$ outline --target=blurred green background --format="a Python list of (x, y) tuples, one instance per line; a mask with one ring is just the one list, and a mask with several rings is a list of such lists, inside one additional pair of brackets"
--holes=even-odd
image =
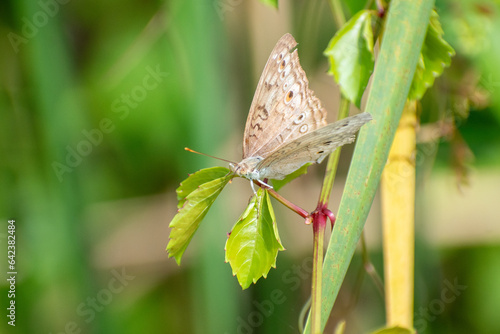
[[(327, 1), (281, 1), (279, 12), (254, 0), (115, 1), (19, 0), (0, 3), (0, 58), (1, 218), (0, 242), (2, 251), (0, 279), (1, 333), (298, 333), (298, 316), (309, 295), (313, 230), (297, 217), (275, 205), (282, 241), (287, 250), (278, 254), (277, 269), (243, 292), (223, 259), (226, 236), (252, 194), (247, 181), (237, 179), (223, 191), (193, 239), (179, 268), (165, 253), (169, 232), (168, 224), (176, 212), (175, 188), (189, 173), (221, 162), (184, 152), (184, 146), (232, 160), (240, 159), (243, 128), (255, 87), (273, 45), (285, 32), (292, 32), (299, 43), (299, 54), (312, 88), (328, 108), (330, 121), (334, 121), (339, 99), (338, 89), (326, 72), (328, 66), (322, 53), (336, 29)], [(422, 120), (417, 157), (418, 166), (415, 323), (418, 333), (499, 333), (500, 285), (500, 220), (498, 212), (500, 181), (500, 7), (496, 1), (437, 1), (446, 40), (457, 50), (457, 57), (422, 102)], [(384, 325), (384, 304), (372, 281), (364, 277), (359, 253), (355, 255), (326, 332), (331, 333), (339, 319), (347, 319), (347, 333), (368, 332)], [(319, 194), (323, 166), (310, 168), (310, 174), (285, 187), (281, 193), (302, 207), (312, 211)], [(16, 220), (16, 327), (8, 326), (7, 242), (9, 218)], [(382, 275), (379, 200), (375, 200), (366, 230), (371, 259)], [(337, 209), (352, 147), (345, 148), (330, 208)], [(344, 7), (348, 17), (365, 5), (355, 0)], [(280, 292), (284, 295), (278, 300), (270, 297)]]

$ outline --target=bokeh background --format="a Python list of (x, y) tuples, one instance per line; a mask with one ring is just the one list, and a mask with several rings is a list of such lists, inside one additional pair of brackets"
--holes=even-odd
[[(310, 293), (312, 231), (300, 218), (275, 205), (281, 239), (287, 250), (278, 254), (277, 268), (243, 292), (224, 259), (225, 237), (252, 195), (248, 182), (238, 178), (222, 192), (187, 249), (180, 267), (165, 253), (169, 232), (168, 224), (176, 212), (176, 187), (190, 173), (222, 162), (185, 152), (184, 146), (231, 160), (240, 160), (243, 128), (256, 84), (274, 43), (286, 32), (292, 32), (299, 43), (299, 54), (312, 88), (328, 108), (330, 121), (335, 120), (340, 91), (326, 72), (328, 65), (322, 53), (336, 29), (328, 1), (280, 1), (279, 12), (255, 0), (114, 1), (13, 0), (0, 2), (0, 80), (1, 212), (0, 333), (299, 333), (298, 317)], [(500, 333), (500, 283), (500, 126), (500, 6), (494, 1), (437, 1), (446, 40), (458, 51), (451, 66), (422, 100), (417, 166), (418, 170), (415, 308), (415, 325), (420, 333)], [(347, 333), (368, 332), (384, 325), (384, 301), (373, 283), (364, 273), (359, 252), (354, 258), (326, 331), (330, 334), (339, 320), (347, 320)], [(284, 187), (282, 194), (305, 209), (312, 210), (318, 197), (324, 166), (314, 166), (309, 174)], [(16, 220), (16, 327), (7, 325), (7, 220)], [(382, 276), (379, 199), (375, 199), (365, 231), (371, 260)], [(345, 148), (330, 207), (337, 209), (352, 147)], [(366, 4), (353, 0), (344, 6), (348, 17)]]

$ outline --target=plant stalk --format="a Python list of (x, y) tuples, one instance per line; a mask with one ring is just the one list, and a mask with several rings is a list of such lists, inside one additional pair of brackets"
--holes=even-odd
[[(327, 216), (334, 224), (334, 216), (327, 208), (336, 173), (341, 151), (341, 148), (339, 148), (329, 156), (321, 192), (317, 207), (312, 215), (313, 221), (313, 254), (312, 293), (312, 305), (311, 309), (312, 325), (312, 334), (321, 333), (321, 307), (322, 285), (323, 255), (323, 250), (324, 238)], [(339, 120), (348, 116), (350, 102), (342, 96), (338, 118)]]
[(328, 2), (330, 6), (336, 27), (338, 28), (342, 27), (345, 23), (346, 21), (341, 2), (340, 0), (329, 0)]
[[(328, 203), (330, 194), (333, 186), (341, 151), (341, 146), (329, 156), (324, 179), (318, 205), (318, 208)], [(349, 113), (350, 102), (345, 98), (341, 97), (340, 107), (339, 109), (338, 120), (340, 120), (347, 117)]]
[(271, 196), (272, 196), (277, 200), (284, 205), (304, 218), (308, 218), (310, 213), (300, 207), (291, 202), (279, 194), (273, 189), (266, 188), (266, 189)]
[(312, 333), (317, 334), (321, 334), (321, 296), (322, 276), (323, 254), (324, 232), (325, 234), (326, 220), (327, 216), (321, 212), (315, 212), (313, 215), (314, 246), (313, 253), (313, 261), (312, 284), (312, 302), (311, 306), (312, 322)]
[(384, 255), (385, 291), (387, 326), (399, 326), (409, 328), (413, 328), (414, 260), (414, 224), (415, 202), (415, 162), (416, 140), (415, 129), (417, 124), (416, 109), (417, 102), (413, 101), (406, 103), (389, 155), (387, 164), (382, 175), (381, 189), (382, 201), (382, 216)]

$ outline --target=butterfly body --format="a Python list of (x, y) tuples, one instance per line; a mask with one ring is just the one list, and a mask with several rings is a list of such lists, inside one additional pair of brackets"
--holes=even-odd
[(243, 160), (237, 164), (230, 164), (231, 171), (240, 176), (247, 178), (251, 180), (262, 180), (261, 175), (260, 177), (261, 171), (256, 168), (259, 162), (264, 159), (261, 157), (250, 157)]
[(249, 113), (246, 124), (243, 145), (243, 158), (241, 162), (230, 165), (231, 170), (237, 175), (263, 183), (264, 179), (281, 179), (308, 163), (319, 163), (338, 147), (354, 141), (356, 133), (361, 126), (372, 119), (369, 113), (359, 114), (327, 125), (326, 118), (326, 111), (322, 106), (320, 101), (308, 87), (308, 81), (304, 71), (300, 65), (296, 48), (297, 43), (289, 33), (281, 38), (273, 49), (259, 81)]

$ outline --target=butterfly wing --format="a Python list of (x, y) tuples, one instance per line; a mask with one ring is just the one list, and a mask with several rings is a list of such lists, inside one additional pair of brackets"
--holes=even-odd
[(270, 155), (258, 163), (257, 168), (259, 171), (259, 179), (282, 179), (287, 175), (291, 173), (307, 163), (319, 163), (328, 155), (333, 152), (336, 148), (355, 141), (355, 134), (361, 127), (372, 119), (370, 113), (363, 113), (346, 118), (306, 134), (282, 146)]
[(243, 143), (243, 158), (254, 157), (266, 157), (283, 144), (326, 125), (326, 111), (322, 106), (320, 101), (308, 87), (308, 82), (306, 75), (299, 62), (298, 54), (296, 49), (297, 43), (291, 34), (286, 34), (278, 41), (269, 58), (261, 76), (252, 102), (246, 124)]

